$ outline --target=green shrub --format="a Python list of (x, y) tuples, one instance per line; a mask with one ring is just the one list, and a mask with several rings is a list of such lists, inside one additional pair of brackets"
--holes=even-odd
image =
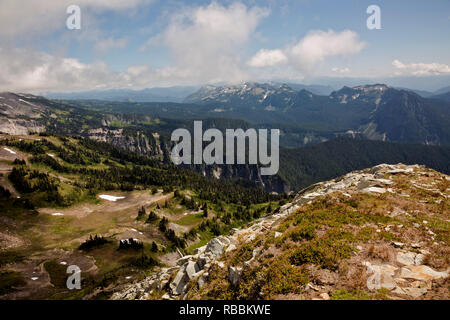
[(234, 266), (249, 260), (253, 257), (253, 251), (252, 246), (248, 245), (244, 245), (237, 250), (236, 251), (231, 261), (231, 265), (235, 265)]
[(287, 236), (292, 239), (292, 240), (297, 242), (303, 240), (303, 239), (308, 240), (312, 240), (315, 236), (315, 225), (312, 223), (310, 223), (305, 220), (300, 224), (292, 230), (287, 233)]
[(293, 266), (289, 263), (288, 259), (283, 258), (281, 259), (275, 259), (265, 272), (265, 283), (262, 287), (265, 297), (270, 299), (274, 294), (285, 294), (292, 293), (297, 294), (302, 292), (304, 287), (309, 281), (307, 274), (299, 267)]
[(346, 258), (350, 257), (353, 250), (351, 246), (341, 241), (337, 241), (327, 238), (322, 238), (318, 239), (315, 239), (300, 247), (295, 249), (290, 256), (290, 260), (292, 264), (297, 265), (309, 264), (310, 263), (333, 271), (337, 269), (339, 261)]
[(24, 255), (19, 252), (11, 250), (7, 250), (9, 251), (1, 251), (0, 254), (0, 267), (6, 264), (11, 263), (16, 263), (20, 262), (24, 260)]
[(331, 294), (330, 299), (333, 300), (370, 300), (370, 298), (368, 294), (362, 291), (358, 290), (354, 290), (348, 291), (344, 289), (340, 289)]

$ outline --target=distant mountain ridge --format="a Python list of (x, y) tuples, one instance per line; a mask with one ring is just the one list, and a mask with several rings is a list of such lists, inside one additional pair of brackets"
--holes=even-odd
[(316, 95), (306, 90), (296, 91), (285, 84), (280, 85), (276, 84), (243, 83), (238, 85), (220, 87), (208, 86), (203, 88), (186, 98), (185, 102), (202, 105), (204, 111), (219, 116), (242, 119), (258, 123), (294, 123), (301, 127), (335, 131), (350, 131), (371, 139), (402, 142), (412, 142), (425, 144), (450, 145), (450, 103), (424, 98), (412, 91), (395, 89), (382, 84), (356, 86), (352, 88), (346, 87), (333, 92), (328, 96)]
[(438, 95), (450, 92), (450, 86), (445, 86), (447, 87), (444, 87), (438, 90), (433, 93), (434, 95)]
[(131, 101), (138, 102), (182, 102), (185, 97), (198, 89), (196, 86), (178, 86), (174, 87), (158, 88), (159, 87), (152, 88), (148, 88), (140, 90), (122, 89), (99, 90), (68, 93), (51, 93), (45, 94), (46, 97), (52, 99), (79, 100), (92, 100), (115, 101), (127, 102)]
[(297, 96), (298, 92), (285, 84), (271, 84), (273, 83), (262, 84), (250, 82), (246, 82), (242, 84), (221, 87), (211, 86), (204, 86), (195, 93), (187, 97), (184, 101), (186, 103), (197, 103), (201, 104), (220, 103), (224, 103), (228, 105), (235, 105), (237, 109), (244, 104), (248, 106), (259, 104), (269, 107), (273, 104), (276, 105), (284, 105), (288, 104)]
[(450, 90), (449, 92), (442, 94), (430, 97), (432, 98), (446, 101), (450, 102)]
[[(122, 102), (170, 102), (181, 103), (189, 96), (193, 94), (202, 87), (198, 86), (175, 86), (171, 87), (154, 87), (137, 90), (133, 89), (118, 89), (94, 90), (75, 92), (51, 92), (43, 93), (42, 95), (49, 99), (76, 100), (96, 100)], [(312, 85), (299, 84), (295, 83), (288, 83), (289, 87), (296, 91), (299, 91), (304, 89), (318, 95), (329, 95), (334, 89), (330, 86), (312, 84)], [(203, 86), (206, 87), (214, 87), (212, 86)]]

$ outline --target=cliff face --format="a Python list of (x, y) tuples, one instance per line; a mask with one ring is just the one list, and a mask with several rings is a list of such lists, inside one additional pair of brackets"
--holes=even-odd
[(368, 169), (350, 173), (342, 177), (313, 185), (299, 192), (292, 202), (281, 207), (272, 215), (261, 218), (247, 228), (235, 229), (233, 234), (212, 239), (206, 246), (196, 249), (193, 255), (181, 257), (174, 266), (160, 270), (144, 280), (115, 293), (111, 299), (362, 299), (449, 299), (448, 282), (450, 251), (449, 227), (450, 207), (448, 200), (450, 193), (450, 177), (421, 166), (400, 165), (381, 165)]
[(44, 126), (37, 121), (36, 120), (42, 117), (42, 114), (48, 111), (48, 107), (40, 102), (40, 98), (32, 95), (22, 94), (17, 94), (8, 92), (0, 93), (0, 132), (15, 135), (27, 134), (30, 132), (42, 132), (45, 130)]
[(106, 142), (127, 151), (133, 152), (152, 157), (163, 157), (166, 152), (167, 155), (167, 148), (160, 142), (158, 133), (151, 134), (136, 130), (125, 132), (123, 128), (119, 129), (111, 129), (107, 127), (102, 128), (94, 129), (89, 130), (87, 134), (90, 139)]
[[(160, 159), (166, 161), (170, 161), (170, 155), (172, 144), (167, 137), (161, 136), (157, 133), (153, 133), (142, 130), (121, 128), (119, 129), (111, 129), (107, 127), (92, 129), (87, 132), (87, 136), (91, 139), (106, 142), (127, 151), (134, 152), (151, 157)], [(261, 186), (269, 192), (283, 193), (284, 192), (288, 193), (291, 189), (286, 182), (277, 175), (271, 176), (261, 176), (259, 167), (255, 165), (183, 165), (187, 168), (200, 173), (205, 176), (217, 179), (244, 179)]]

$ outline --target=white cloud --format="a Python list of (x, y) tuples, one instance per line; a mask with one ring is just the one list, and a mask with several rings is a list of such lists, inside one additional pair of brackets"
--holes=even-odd
[(17, 49), (0, 49), (0, 84), (1, 90), (22, 91), (26, 91), (33, 92), (51, 90), (75, 90), (105, 86), (118, 86), (123, 85), (125, 79), (122, 74), (117, 73), (113, 71), (103, 62), (98, 62), (91, 64), (86, 64), (82, 63), (76, 59), (53, 56), (45, 53), (15, 48)]
[(112, 10), (116, 11), (134, 9), (138, 6), (152, 2), (154, 0), (129, 0), (125, 1), (121, 0), (55, 0), (1, 0), (0, 5), (0, 37), (13, 39), (22, 36), (33, 36), (39, 34), (50, 34), (56, 30), (65, 28), (68, 15), (66, 12), (68, 6), (74, 4), (79, 5), (81, 9), (82, 29), (83, 27), (83, 17), (87, 10), (98, 12), (106, 10)]
[(450, 66), (445, 64), (435, 63), (414, 63), (406, 64), (396, 59), (391, 64), (397, 69), (396, 75), (405, 75), (424, 76), (435, 75), (450, 74)]
[(271, 67), (282, 64), (287, 63), (288, 59), (281, 49), (271, 50), (261, 49), (249, 60), (247, 64), (252, 67)]
[(199, 82), (237, 81), (245, 79), (246, 75), (242, 68), (241, 55), (244, 47), (262, 19), (268, 15), (268, 10), (257, 6), (250, 8), (239, 2), (226, 6), (213, 2), (209, 5), (186, 9), (172, 16), (166, 29), (161, 34), (149, 40), (149, 45), (165, 45), (169, 50), (173, 63), (171, 67), (160, 69), (159, 73), (175, 78)]
[[(112, 49), (125, 47), (128, 39), (105, 36), (105, 31), (97, 28), (97, 15), (104, 12), (113, 11), (132, 15), (139, 7), (154, 2), (154, 0), (56, 0), (0, 0), (0, 91), (4, 90), (37, 92), (49, 90), (71, 91), (107, 87), (126, 87), (135, 81), (132, 74), (114, 72), (105, 62), (83, 63), (77, 59), (65, 57), (70, 41), (79, 40), (90, 42), (95, 53), (103, 54)], [(66, 26), (67, 15), (66, 8), (73, 3), (81, 7), (81, 31), (68, 31)], [(35, 50), (36, 44), (47, 36), (53, 36), (54, 32), (57, 36), (49, 44), (49, 49), (54, 48), (57, 53), (53, 54)], [(59, 31), (67, 31), (62, 36), (57, 35)]]
[[(361, 41), (357, 33), (349, 30), (345, 30), (341, 32), (336, 32), (332, 30), (324, 31), (319, 30), (310, 32), (296, 44), (287, 47), (283, 49), (259, 51), (256, 55), (251, 58), (248, 63), (256, 67), (266, 66), (265, 61), (271, 63), (271, 66), (284, 64), (288, 59), (289, 64), (304, 72), (312, 70), (318, 63), (329, 57), (338, 56), (349, 56), (360, 52), (367, 44)], [(279, 57), (279, 59), (269, 59), (270, 55)], [(286, 59), (281, 58), (283, 55)]]
[(302, 69), (307, 69), (311, 68), (321, 61), (328, 57), (335, 56), (349, 56), (360, 52), (366, 45), (365, 43), (360, 41), (357, 33), (350, 30), (345, 30), (341, 32), (336, 32), (332, 30), (326, 31), (311, 31), (293, 47), (289, 51), (292, 61)]

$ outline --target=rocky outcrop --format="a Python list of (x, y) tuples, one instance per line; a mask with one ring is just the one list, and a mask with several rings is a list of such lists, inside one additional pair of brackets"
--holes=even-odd
[[(414, 259), (410, 259), (413, 253), (407, 255), (407, 259), (401, 259), (400, 264), (407, 264), (402, 267), (398, 267), (391, 264), (374, 265), (366, 261), (362, 263), (367, 267), (367, 272), (370, 276), (367, 281), (367, 289), (372, 290), (387, 289), (396, 294), (417, 298), (427, 293), (427, 291), (431, 289), (433, 280), (448, 278), (448, 271), (444, 272), (438, 272), (427, 266), (423, 265), (416, 265), (421, 263)], [(413, 280), (412, 282), (407, 280)]]

